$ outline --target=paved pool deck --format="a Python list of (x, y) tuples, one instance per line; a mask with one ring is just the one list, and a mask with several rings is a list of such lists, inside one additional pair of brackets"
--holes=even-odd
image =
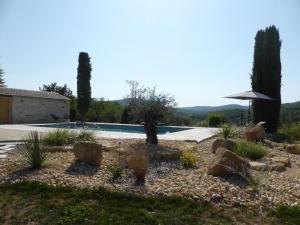
[[(201, 142), (216, 135), (218, 132), (218, 128), (196, 127), (185, 127), (190, 129), (182, 131), (158, 135), (158, 139), (165, 140), (171, 140), (192, 141)], [(0, 142), (20, 141), (27, 135), (32, 131), (37, 131), (41, 133), (41, 134), (46, 133), (50, 131), (56, 130), (58, 128), (41, 127), (33, 126), (29, 124), (18, 124), (14, 125), (0, 125)], [(143, 134), (135, 133), (120, 132), (98, 131), (92, 130), (97, 139), (98, 138), (125, 139), (145, 139), (147, 135)], [(68, 129), (76, 132), (80, 130), (72, 129)], [(107, 124), (106, 122), (101, 124)]]

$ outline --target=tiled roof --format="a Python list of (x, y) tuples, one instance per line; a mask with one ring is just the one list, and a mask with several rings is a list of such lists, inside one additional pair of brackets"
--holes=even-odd
[(51, 99), (66, 100), (70, 100), (70, 99), (64, 96), (54, 92), (36, 91), (19, 89), (9, 88), (0, 87), (0, 96), (14, 96), (27, 97), (42, 98)]

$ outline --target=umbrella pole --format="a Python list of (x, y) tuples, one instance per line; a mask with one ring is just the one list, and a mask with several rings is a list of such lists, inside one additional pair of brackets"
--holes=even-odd
[(248, 125), (250, 122), (250, 118), (251, 108), (250, 104), (251, 106), (251, 102), (250, 101), (252, 100), (249, 100), (249, 104), (248, 115)]

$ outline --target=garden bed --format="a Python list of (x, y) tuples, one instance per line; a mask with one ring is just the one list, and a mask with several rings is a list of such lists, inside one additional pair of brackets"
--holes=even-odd
[[(291, 167), (283, 172), (252, 171), (254, 177), (259, 177), (259, 183), (255, 190), (241, 178), (237, 177), (222, 178), (212, 176), (207, 174), (207, 167), (214, 156), (211, 152), (211, 146), (214, 138), (198, 144), (189, 142), (175, 141), (161, 141), (161, 145), (180, 149), (181, 150), (191, 150), (197, 155), (197, 162), (195, 168), (185, 169), (179, 161), (167, 161), (155, 160), (151, 161), (149, 167), (145, 185), (136, 185), (134, 177), (131, 170), (125, 169), (122, 178), (116, 181), (112, 181), (111, 176), (107, 169), (110, 164), (115, 161), (118, 156), (115, 150), (119, 147), (113, 148), (108, 148), (103, 153), (103, 159), (100, 167), (91, 166), (85, 163), (76, 161), (72, 152), (55, 152), (50, 154), (52, 159), (46, 167), (40, 170), (27, 169), (20, 157), (16, 154), (0, 162), (0, 175), (1, 183), (14, 183), (24, 181), (39, 181), (54, 186), (67, 186), (83, 188), (93, 188), (104, 187), (112, 191), (124, 191), (128, 193), (133, 193), (142, 196), (167, 196), (176, 195), (185, 197), (196, 200), (203, 200), (217, 205), (232, 206), (244, 206), (252, 208), (263, 205), (273, 207), (279, 204), (300, 205), (300, 178), (299, 173), (300, 155), (290, 155), (291, 163)], [(107, 146), (117, 146), (116, 140), (103, 139), (97, 141)], [(142, 142), (142, 140), (124, 140), (121, 147), (133, 143)]]

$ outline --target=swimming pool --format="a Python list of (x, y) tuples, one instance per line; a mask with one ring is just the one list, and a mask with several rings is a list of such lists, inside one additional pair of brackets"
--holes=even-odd
[[(68, 123), (64, 123), (44, 124), (35, 125), (33, 126), (44, 127), (54, 128), (73, 129), (86, 129), (98, 131), (119, 132), (121, 132), (143, 134), (145, 133), (144, 128), (142, 125), (135, 125), (117, 124), (95, 123), (84, 123), (84, 125), (81, 124), (83, 123), (70, 122)], [(162, 134), (173, 133), (177, 132), (191, 129), (192, 128), (181, 127), (161, 126), (157, 126), (157, 130), (158, 134)]]

